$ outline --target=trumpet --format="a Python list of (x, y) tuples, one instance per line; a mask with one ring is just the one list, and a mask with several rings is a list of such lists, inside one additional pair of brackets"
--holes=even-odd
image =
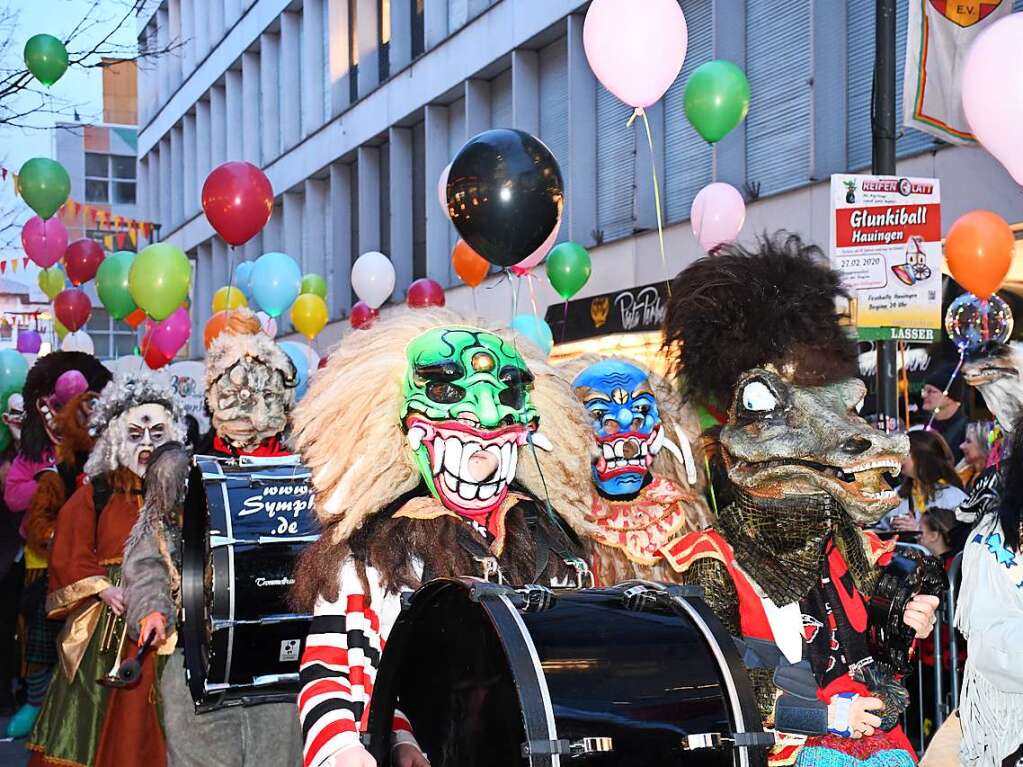
[[(111, 607), (107, 606), (106, 610), (108, 616), (99, 648), (99, 652), (101, 656), (114, 652), (112, 667), (106, 674), (98, 678), (97, 682), (101, 685), (109, 687), (114, 686), (121, 686), (118, 672), (121, 657), (128, 631), (127, 621), (121, 616), (116, 615)], [(113, 585), (120, 586), (120, 577)], [(117, 638), (119, 626), (121, 637)]]

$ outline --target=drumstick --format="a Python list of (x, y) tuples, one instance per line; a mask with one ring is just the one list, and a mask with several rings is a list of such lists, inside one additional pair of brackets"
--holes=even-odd
[(155, 630), (150, 632), (134, 657), (124, 660), (118, 669), (117, 674), (118, 679), (125, 685), (130, 685), (135, 683), (141, 675), (141, 665), (154, 640), (156, 632)]

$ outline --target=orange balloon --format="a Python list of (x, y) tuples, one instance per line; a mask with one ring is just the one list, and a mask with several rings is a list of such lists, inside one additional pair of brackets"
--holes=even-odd
[(483, 257), (479, 255), (463, 240), (459, 239), (452, 252), (452, 263), (455, 271), (465, 284), (474, 288), (481, 284), (488, 274), (490, 265)]
[(146, 319), (146, 315), (145, 311), (137, 307), (134, 311), (124, 317), (122, 320), (132, 328), (136, 328)]
[(211, 316), (204, 328), (204, 346), (208, 350), (212, 343), (224, 330), (228, 321), (229, 311), (219, 311)]
[(975, 210), (961, 216), (951, 227), (945, 241), (945, 254), (951, 274), (958, 284), (981, 299), (987, 299), (1003, 284), (1011, 265), (1015, 247), (1013, 233), (1006, 221), (995, 213), (983, 210)]

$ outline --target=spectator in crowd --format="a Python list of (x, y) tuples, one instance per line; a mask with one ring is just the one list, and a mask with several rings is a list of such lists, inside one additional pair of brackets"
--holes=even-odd
[(966, 430), (965, 437), (960, 446), (963, 458), (957, 468), (964, 490), (968, 492), (987, 466), (990, 449), (990, 438), (993, 430), (994, 424), (988, 421), (978, 421), (968, 423)]
[(953, 466), (963, 459), (961, 444), (965, 438), (966, 428), (968, 421), (961, 405), (965, 392), (965, 385), (962, 378), (958, 375), (952, 380), (955, 368), (948, 365), (940, 365), (929, 371), (921, 392), (923, 407), (929, 421), (929, 429), (935, 431), (943, 436), (953, 455)]
[(967, 497), (962, 488), (949, 447), (940, 434), (932, 431), (915, 431), (909, 433), (910, 453), (903, 461), (902, 470), (904, 479), (898, 491), (903, 501), (877, 524), (877, 530), (911, 534), (920, 532), (920, 519), (923, 513), (933, 507), (954, 509)]
[(1023, 525), (1023, 423), (1022, 419), (1015, 424), (1010, 436), (1012, 445), (1003, 461), (1004, 485), (1001, 501), (980, 507), (980, 515), (969, 535), (963, 556), (962, 579), (956, 611), (956, 625), (969, 642), (959, 714), (962, 731), (960, 761), (966, 767), (998, 767), (1018, 764), (1023, 758), (1023, 640), (1023, 590), (1020, 586), (1023, 558), (1020, 547), (1021, 529)]

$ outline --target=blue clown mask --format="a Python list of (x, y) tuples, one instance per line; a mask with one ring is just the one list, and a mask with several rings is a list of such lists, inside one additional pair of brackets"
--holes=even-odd
[(617, 360), (604, 360), (590, 366), (577, 376), (573, 383), (576, 394), (590, 414), (597, 444), (601, 452), (593, 466), (593, 481), (602, 494), (612, 497), (633, 495), (641, 489), (649, 476), (654, 459), (664, 443), (664, 434), (656, 400), (646, 372), (631, 364)]

